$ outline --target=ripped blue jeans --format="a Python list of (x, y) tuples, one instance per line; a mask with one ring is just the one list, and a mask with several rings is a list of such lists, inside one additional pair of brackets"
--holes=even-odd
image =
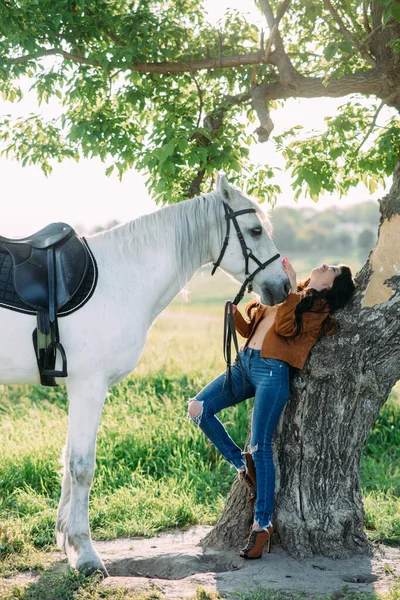
[(261, 357), (259, 350), (248, 348), (240, 352), (246, 383), (245, 390), (239, 364), (232, 366), (232, 396), (225, 372), (208, 384), (194, 399), (202, 403), (202, 412), (192, 419), (200, 428), (229, 463), (239, 469), (243, 468), (244, 462), (242, 451), (231, 438), (222, 423), (215, 415), (223, 409), (234, 405), (251, 397), (255, 398), (251, 427), (251, 436), (249, 448), (255, 462), (257, 482), (257, 493), (255, 511), (255, 519), (261, 527), (266, 527), (271, 521), (274, 507), (275, 473), (272, 451), (272, 436), (288, 397), (289, 389), (289, 368), (286, 362)]

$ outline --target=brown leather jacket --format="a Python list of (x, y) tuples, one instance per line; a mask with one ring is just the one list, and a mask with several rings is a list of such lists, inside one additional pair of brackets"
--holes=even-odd
[[(313, 312), (307, 312), (303, 313), (302, 329), (299, 335), (292, 337), (296, 330), (295, 310), (302, 297), (300, 293), (289, 293), (285, 301), (278, 306), (273, 326), (267, 332), (264, 338), (260, 354), (264, 358), (269, 358), (281, 360), (296, 368), (303, 368), (312, 347), (318, 339), (322, 323), (329, 315), (328, 305), (321, 313)], [(248, 339), (244, 346), (246, 347), (265, 311), (265, 305), (260, 304), (254, 312), (250, 321), (244, 318), (238, 310), (235, 311), (234, 318), (235, 326), (239, 334)], [(336, 328), (333, 323), (327, 335), (335, 334)]]

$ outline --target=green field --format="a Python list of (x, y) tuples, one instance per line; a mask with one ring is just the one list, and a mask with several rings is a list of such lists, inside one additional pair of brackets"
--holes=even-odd
[[(206, 269), (197, 275), (189, 287), (189, 304), (180, 295), (159, 318), (151, 330), (144, 354), (136, 373), (109, 391), (98, 437), (96, 473), (91, 498), (90, 518), (94, 539), (111, 539), (121, 536), (151, 536), (157, 531), (199, 523), (212, 524), (218, 519), (235, 473), (206, 441), (204, 435), (186, 419), (186, 402), (211, 378), (223, 370), (222, 347), (222, 306), (225, 299), (233, 296), (239, 287), (220, 272), (213, 280)], [(0, 576), (10, 576), (27, 569), (46, 569), (53, 559), (48, 551), (54, 548), (54, 523), (60, 488), (60, 457), (67, 428), (67, 402), (65, 392), (39, 386), (25, 387), (0, 386)], [(382, 410), (369, 437), (362, 461), (362, 487), (366, 510), (366, 527), (371, 540), (400, 545), (400, 387), (396, 388)], [(245, 437), (250, 402), (225, 411), (224, 420), (233, 438), (241, 444)], [(23, 596), (12, 590), (0, 595), (2, 599), (43, 600), (39, 595)], [(59, 599), (97, 598), (96, 594), (79, 596), (60, 592)], [(75, 574), (65, 581), (71, 588), (80, 577)], [(310, 266), (299, 262), (295, 266), (299, 273)]]

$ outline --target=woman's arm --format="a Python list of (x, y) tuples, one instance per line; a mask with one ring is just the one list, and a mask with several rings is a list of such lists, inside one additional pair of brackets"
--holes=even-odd
[[(296, 308), (302, 298), (301, 293), (289, 293), (286, 299), (278, 308), (275, 320), (275, 330), (278, 334), (286, 337), (290, 337), (294, 335), (297, 329), (297, 324), (295, 314)], [(302, 325), (301, 332), (304, 333), (314, 331), (318, 333), (323, 322), (328, 317), (328, 308), (327, 308), (321, 312), (305, 312), (302, 316)], [(336, 331), (332, 328), (328, 334), (331, 335)]]
[(297, 291), (297, 275), (294, 269), (289, 260), (286, 257), (282, 259), (282, 265), (288, 278), (290, 284), (291, 292), (296, 293)]
[(295, 315), (295, 310), (301, 299), (301, 294), (290, 292), (286, 299), (277, 309), (275, 320), (275, 330), (278, 334), (286, 337), (290, 337), (296, 332), (297, 326)]
[(252, 326), (252, 321), (247, 321), (236, 307), (234, 307), (234, 321), (235, 327), (239, 334), (244, 338), (248, 338), (251, 332)]
[(301, 295), (297, 293), (297, 276), (293, 267), (287, 258), (282, 258), (282, 264), (289, 281), (291, 290), (286, 299), (278, 308), (275, 320), (275, 331), (280, 335), (290, 337), (296, 332), (297, 326), (295, 316), (295, 310), (301, 299)]

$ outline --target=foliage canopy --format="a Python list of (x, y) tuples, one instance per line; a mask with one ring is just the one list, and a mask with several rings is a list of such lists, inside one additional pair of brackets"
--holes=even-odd
[[(3, 0), (0, 5), (0, 90), (5, 100), (18, 101), (22, 95), (21, 86), (28, 79), (40, 103), (56, 99), (60, 105), (59, 116), (48, 121), (39, 113), (13, 120), (7, 114), (0, 119), (0, 138), (6, 155), (14, 156), (24, 164), (40, 164), (46, 174), (51, 172), (52, 159), (100, 157), (109, 176), (115, 169), (120, 176), (132, 166), (147, 173), (149, 186), (158, 201), (176, 201), (208, 190), (215, 171), (222, 168), (248, 192), (273, 199), (279, 190), (273, 182), (274, 170), (266, 165), (253, 165), (248, 156), (255, 120), (260, 119), (256, 134), (261, 142), (269, 139), (284, 156), (297, 196), (305, 191), (315, 199), (324, 191), (344, 193), (361, 180), (372, 190), (378, 181), (391, 174), (400, 154), (400, 124), (395, 109), (390, 122), (376, 128), (378, 113), (385, 104), (400, 109), (400, 0), (325, 0), (317, 3), (310, 0), (248, 0), (247, 7), (255, 6), (265, 17), (266, 35), (248, 20), (245, 11), (228, 10), (217, 26), (210, 25), (202, 0)], [(273, 112), (290, 97), (342, 97), (351, 95), (333, 118), (327, 119), (324, 133), (303, 133), (299, 127), (273, 137)]]

